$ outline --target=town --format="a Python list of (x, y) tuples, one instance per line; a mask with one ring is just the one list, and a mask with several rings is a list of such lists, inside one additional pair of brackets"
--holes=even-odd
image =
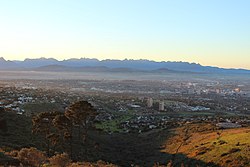
[(163, 128), (171, 126), (177, 126), (190, 121), (208, 121), (223, 127), (223, 121), (227, 127), (229, 122), (233, 126), (244, 126), (249, 125), (249, 121), (250, 103), (248, 103), (250, 96), (250, 83), (222, 82), (217, 81), (211, 82), (163, 81), (106, 80), (65, 80), (61, 81), (57, 80), (31, 80), (27, 81), (17, 80), (15, 81), (2, 81), (0, 87), (1, 94), (0, 107), (17, 114), (29, 116), (35, 115), (40, 112), (56, 110), (61, 111), (66, 108), (66, 106), (75, 101), (83, 99), (89, 101), (97, 109), (100, 114), (97, 119), (96, 127), (109, 133), (120, 132), (128, 133), (129, 132), (139, 132), (148, 131), (152, 129)]

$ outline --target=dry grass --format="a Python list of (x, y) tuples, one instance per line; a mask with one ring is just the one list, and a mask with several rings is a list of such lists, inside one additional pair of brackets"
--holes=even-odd
[(221, 131), (221, 130), (210, 131), (200, 132), (191, 132), (188, 138), (184, 134), (185, 128), (178, 128), (174, 133), (176, 134), (165, 143), (165, 146), (162, 152), (170, 153), (172, 154), (176, 153), (177, 148), (181, 145), (182, 146), (178, 149), (178, 153), (182, 153), (186, 155), (191, 158), (194, 158), (198, 160), (201, 160), (208, 163), (212, 162), (221, 166), (226, 166), (224, 167), (233, 166), (250, 166), (250, 128), (230, 129)]

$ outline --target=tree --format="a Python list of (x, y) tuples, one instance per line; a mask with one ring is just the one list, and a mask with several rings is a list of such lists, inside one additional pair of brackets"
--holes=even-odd
[(83, 133), (82, 138), (83, 136), (83, 141), (86, 141), (87, 131), (92, 122), (96, 116), (97, 114), (96, 110), (94, 108), (89, 102), (85, 101), (79, 101), (71, 105), (67, 108), (65, 112), (65, 116), (70, 120), (71, 120), (74, 126), (78, 126), (79, 132), (79, 138), (80, 136), (80, 128), (84, 129), (83, 130)]
[(38, 116), (33, 117), (32, 121), (33, 125), (32, 133), (39, 134), (37, 133), (44, 135), (46, 140), (47, 150), (47, 156), (51, 156), (50, 155), (51, 144), (55, 145), (57, 142), (59, 138), (59, 136), (55, 131), (53, 128), (53, 121), (56, 116), (62, 113), (58, 112), (44, 112), (37, 115)]
[(73, 147), (72, 149), (73, 137), (73, 125), (71, 121), (64, 115), (58, 115), (53, 119), (53, 123), (54, 127), (56, 127), (60, 133), (60, 135), (63, 139), (65, 141), (69, 141), (70, 149), (70, 154), (72, 158)]
[(0, 118), (1, 116), (0, 123), (0, 130), (5, 133), (8, 131), (7, 121), (4, 117), (5, 113), (5, 109), (1, 107), (0, 108)]
[[(81, 134), (85, 143), (86, 140), (87, 130), (93, 121), (96, 115), (96, 111), (91, 104), (86, 101), (80, 101), (75, 103), (74, 103), (67, 108), (64, 113), (58, 112), (44, 112), (39, 114), (32, 119), (33, 124), (33, 128), (32, 132), (36, 134), (40, 134), (44, 136), (46, 140), (47, 150), (47, 155), (49, 158), (51, 151), (51, 146), (53, 146), (53, 154), (60, 142), (70, 142), (67, 144), (60, 144), (64, 148), (69, 148), (69, 155), (73, 158), (73, 140), (76, 139), (75, 136), (76, 129), (78, 129), (79, 139), (81, 139)], [(76, 140), (74, 142), (78, 146), (82, 144), (82, 140)]]
[(72, 133), (71, 131), (71, 127), (73, 126), (72, 122), (64, 115), (58, 115), (53, 119), (53, 123), (52, 121), (54, 127), (56, 127), (61, 133), (64, 138), (65, 138), (69, 137), (67, 135), (63, 135), (63, 134), (68, 133)]

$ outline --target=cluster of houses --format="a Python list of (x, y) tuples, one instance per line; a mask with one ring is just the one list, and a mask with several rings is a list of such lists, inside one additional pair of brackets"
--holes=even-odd
[[(111, 121), (117, 119), (116, 113), (125, 114), (131, 113), (131, 118), (124, 121), (119, 122), (119, 128), (123, 129), (124, 132), (137, 132), (139, 133), (149, 131), (153, 129), (159, 129), (179, 126), (186, 122), (203, 121), (213, 122), (217, 126), (221, 128), (236, 128), (248, 124), (248, 120), (240, 119), (236, 121), (222, 119), (218, 121), (215, 117), (204, 116), (190, 117), (184, 117), (178, 116), (178, 112), (189, 111), (193, 113), (214, 110), (210, 107), (214, 102), (213, 96), (198, 96), (184, 95), (178, 96), (174, 94), (172, 100), (170, 94), (168, 97), (162, 95), (160, 98), (158, 94), (147, 95), (135, 94), (133, 92), (129, 92), (128, 94), (120, 92), (94, 92), (90, 92), (90, 94), (84, 93), (80, 90), (76, 89), (72, 92), (52, 91), (53, 90), (44, 91), (37, 89), (30, 89), (26, 91), (27, 88), (23, 89), (19, 88), (18, 89), (9, 87), (10, 88), (0, 88), (1, 93), (0, 104), (0, 108), (16, 112), (18, 114), (22, 114), (26, 112), (22, 106), (29, 103), (37, 103), (44, 102), (52, 104), (57, 103), (67, 106), (72, 102), (84, 98), (90, 101), (93, 105), (100, 113), (97, 118), (98, 122)], [(220, 104), (225, 106), (225, 109), (234, 111), (238, 109), (231, 104), (228, 107), (228, 99), (220, 98), (226, 104)], [(195, 100), (198, 104), (192, 105), (187, 102), (193, 101), (193, 97), (201, 100)], [(242, 93), (241, 89), (235, 89), (233, 93)], [(197, 91), (192, 91), (192, 85), (186, 90), (190, 90), (190, 94)], [(241, 105), (237, 100), (231, 98), (237, 105)], [(217, 90), (217, 93), (224, 93), (222, 91)], [(249, 107), (244, 106), (247, 112)], [(170, 113), (174, 116), (165, 116)], [(186, 97), (186, 101), (182, 100)], [(211, 105), (204, 105), (209, 103)]]

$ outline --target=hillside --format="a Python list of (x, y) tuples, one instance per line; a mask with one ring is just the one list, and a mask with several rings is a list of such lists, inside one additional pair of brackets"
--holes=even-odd
[[(127, 166), (131, 164), (137, 164), (140, 166), (152, 166), (158, 162), (159, 164), (166, 165), (172, 160), (174, 166), (180, 166), (183, 164), (190, 166), (196, 165), (203, 166), (225, 167), (232, 166), (249, 166), (250, 152), (249, 153), (250, 145), (250, 128), (244, 128), (224, 130), (217, 130), (213, 125), (204, 123), (185, 124), (183, 127), (166, 130), (155, 130), (139, 134), (130, 133), (126, 134), (119, 133), (115, 133), (111, 135), (100, 131), (91, 130), (89, 138), (99, 144), (98, 150), (94, 149), (92, 141), (87, 145), (87, 153), (78, 161), (96, 162), (100, 159), (121, 166)], [(35, 147), (41, 150), (44, 150), (43, 144), (43, 139), (31, 133), (31, 121), (29, 117), (20, 116), (10, 113), (6, 113), (2, 118), (7, 120), (7, 132), (0, 130), (1, 141), (0, 148), (0, 163), (5, 163), (7, 162), (13, 164), (17, 163), (16, 160), (8, 156), (10, 151), (15, 150), (19, 150), (25, 147)], [(83, 149), (79, 149), (74, 143), (74, 148), (80, 152)], [(6, 155), (2, 154), (6, 151)]]
[(179, 128), (173, 131), (173, 133), (178, 134), (167, 140), (161, 152), (173, 154), (179, 153), (187, 155), (187, 157), (192, 158), (203, 161), (207, 163), (211, 163), (211, 162), (223, 167), (234, 166), (241, 166), (243, 167), (250, 166), (250, 128), (245, 128), (222, 130), (193, 132), (197, 130), (194, 125), (190, 125), (184, 128)]
[[(164, 140), (168, 139), (169, 135), (168, 130), (157, 130), (145, 133), (139, 135), (134, 133), (122, 134), (124, 133), (115, 133), (111, 135), (101, 131), (91, 130), (89, 133), (89, 138), (86, 150), (81, 147), (79, 147), (79, 143), (74, 143), (73, 147), (75, 151), (83, 155), (77, 160), (81, 162), (85, 161), (90, 162), (96, 162), (99, 160), (103, 160), (107, 162), (110, 162), (119, 166), (129, 166), (132, 164), (137, 164), (140, 166), (152, 166), (158, 162), (161, 164), (166, 164), (172, 159), (173, 155), (168, 153), (162, 154), (159, 150), (160, 146)], [(6, 163), (13, 164), (17, 163), (14, 157), (14, 159), (9, 156), (12, 151), (18, 151), (24, 148), (34, 147), (40, 150), (45, 151), (46, 149), (46, 145), (43, 137), (39, 135), (35, 135), (31, 133), (31, 118), (20, 115), (16, 115), (13, 113), (6, 112), (1, 114), (2, 119), (6, 120), (7, 124), (7, 128), (0, 127), (0, 165)], [(178, 160), (174, 162), (179, 165), (183, 162), (187, 162), (188, 165), (194, 164), (198, 164), (201, 166), (206, 166), (205, 162), (198, 160), (189, 158), (183, 154), (178, 155), (181, 161)], [(93, 142), (95, 143), (99, 143), (99, 148), (97, 149), (93, 146)]]

